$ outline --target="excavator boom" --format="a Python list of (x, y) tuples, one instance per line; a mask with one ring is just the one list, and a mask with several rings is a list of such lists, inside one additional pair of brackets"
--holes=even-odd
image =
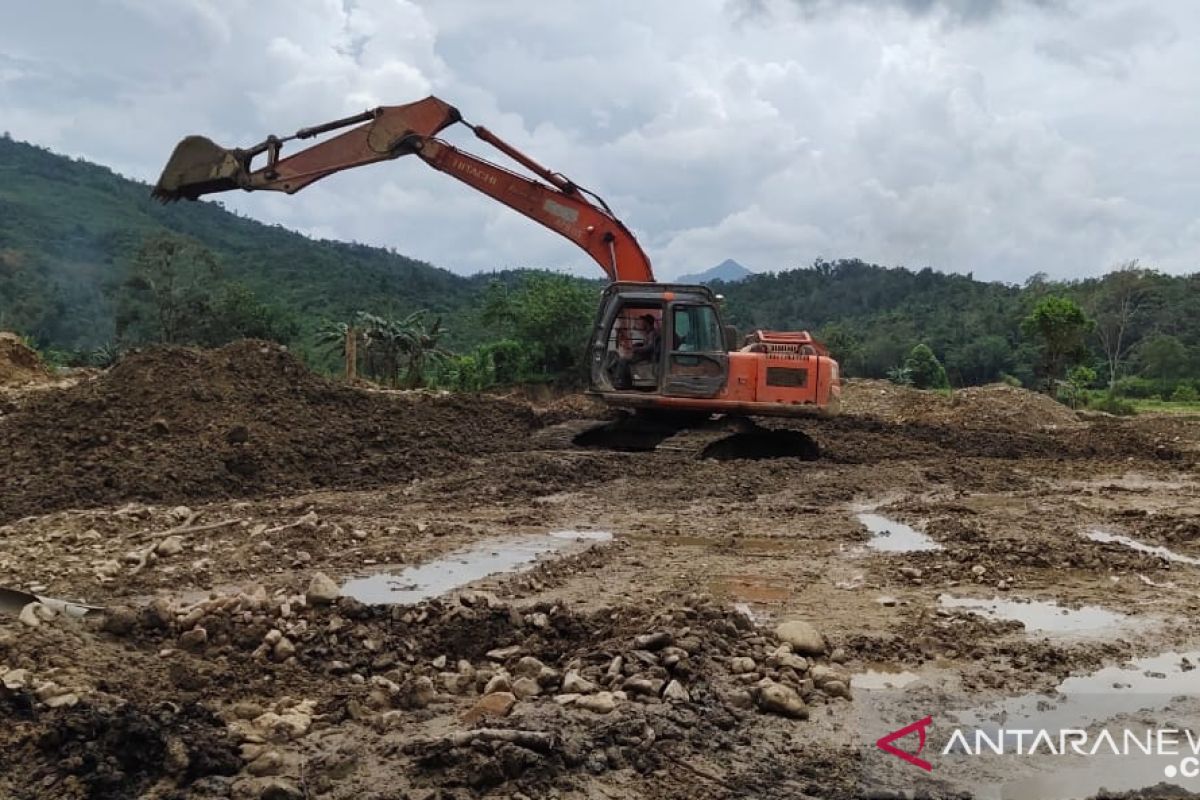
[[(226, 149), (203, 137), (188, 137), (177, 146), (153, 193), (165, 202), (236, 189), (294, 192), (337, 172), (408, 155), (502, 203), (575, 243), (597, 262), (611, 281), (604, 293), (588, 347), (589, 390), (611, 407), (635, 411), (573, 437), (574, 444), (605, 443), (623, 448), (661, 445), (714, 457), (815, 456), (818, 447), (801, 432), (760, 429), (748, 420), (751, 415), (795, 417), (836, 413), (841, 392), (838, 364), (807, 333), (755, 331), (738, 346), (736, 332), (722, 324), (719, 297), (703, 286), (656, 283), (649, 260), (632, 233), (599, 197), (537, 162), (485, 128), (467, 123), (457, 109), (436, 97), (409, 104), (382, 107), (301, 130), (289, 137), (271, 137), (247, 149)], [(521, 174), (455, 146), (437, 135), (460, 122), (482, 140), (531, 174)], [(337, 131), (334, 135), (284, 156), (284, 144)], [(717, 423), (717, 428), (693, 431), (697, 424)]]
[[(561, 175), (549, 170), (481, 126), (468, 125), (457, 109), (434, 96), (411, 104), (383, 107), (299, 131), (287, 138), (273, 136), (248, 149), (226, 149), (203, 137), (189, 136), (178, 144), (152, 193), (165, 202), (236, 189), (281, 191), (291, 194), (333, 173), (407, 155), (417, 155), (428, 165), (476, 189), (576, 243), (599, 264), (611, 281), (654, 282), (651, 263), (632, 233), (616, 218), (602, 200)], [(477, 136), (543, 179), (529, 178), (488, 161), (436, 137), (438, 133), (456, 123), (466, 124)], [(282, 158), (280, 154), (284, 144), (350, 126), (356, 127)], [(265, 154), (267, 163), (255, 169), (252, 161)]]

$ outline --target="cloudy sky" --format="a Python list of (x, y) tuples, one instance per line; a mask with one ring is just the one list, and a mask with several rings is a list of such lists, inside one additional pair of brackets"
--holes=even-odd
[[(434, 92), (551, 167), (600, 193), (637, 234), (664, 279), (732, 257), (758, 271), (803, 266), (818, 258), (850, 257), (1017, 282), (1036, 272), (1082, 278), (1131, 259), (1174, 273), (1200, 270), (1200, 2), (1181, 0), (1136, 3), (1120, 0), (525, 0), (48, 0), (0, 0), (0, 127), (17, 137), (108, 165), (123, 174), (152, 182), (178, 138), (196, 132), (233, 147), (377, 105), (409, 102)], [(528, 264), (600, 275), (586, 257), (550, 233), (409, 158), (329, 178), (295, 196), (231, 193), (221, 198), (242, 213), (315, 235), (384, 245), (459, 272)], [(478, 143), (461, 127), (446, 138), (474, 148)]]

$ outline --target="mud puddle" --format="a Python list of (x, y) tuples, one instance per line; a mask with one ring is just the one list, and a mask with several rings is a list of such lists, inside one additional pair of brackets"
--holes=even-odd
[(989, 719), (1005, 718), (1008, 728), (1017, 720), (1034, 719), (1043, 728), (1079, 728), (1126, 714), (1167, 707), (1175, 696), (1181, 695), (1200, 700), (1200, 673), (1195, 669), (1200, 663), (1200, 650), (1180, 653), (1173, 651), (1134, 660), (1125, 665), (1106, 667), (1086, 675), (1066, 678), (1051, 695), (1031, 694), (1009, 699), (997, 705), (969, 712), (961, 718), (966, 722), (982, 722)]
[(916, 552), (942, 549), (941, 545), (926, 534), (911, 527), (875, 513), (864, 512), (856, 514), (856, 518), (871, 534), (871, 538), (867, 543), (867, 547), (876, 551), (897, 553)]
[(1200, 566), (1200, 558), (1192, 557), (1177, 553), (1165, 547), (1149, 545), (1127, 536), (1113, 533), (1099, 529), (1093, 529), (1086, 532), (1083, 536), (1092, 541), (1102, 543), (1116, 543), (1137, 551), (1160, 557), (1168, 561), (1186, 564), (1194, 566)]
[(1021, 622), (1027, 631), (1051, 634), (1098, 634), (1115, 631), (1128, 623), (1129, 619), (1126, 615), (1111, 611), (1098, 606), (1086, 606), (1076, 609), (1069, 609), (1049, 601), (1007, 599), (996, 597), (991, 599), (973, 598), (962, 598), (943, 594), (938, 597), (939, 607), (945, 609), (959, 609), (969, 611), (990, 619), (1013, 620)]
[(1006, 750), (1014, 753), (1019, 744), (1015, 736), (1034, 730), (1106, 731), (1120, 743), (1127, 735), (1144, 743), (1160, 729), (1178, 730), (1179, 756), (1148, 754), (1135, 745), (1119, 756), (1107, 749), (1094, 756), (1056, 755), (1022, 763), (1032, 769), (1021, 778), (1005, 778), (981, 787), (980, 796), (1020, 800), (1083, 798), (1095, 795), (1101, 788), (1116, 792), (1143, 789), (1163, 782), (1194, 789), (1197, 780), (1178, 774), (1181, 755), (1190, 754), (1182, 730), (1200, 730), (1200, 675), (1194, 668), (1200, 661), (1200, 651), (1168, 652), (1064, 680), (1051, 695), (1026, 695), (961, 713), (958, 722), (983, 730), (995, 741), (1004, 736)]
[(783, 578), (744, 574), (742, 575), (717, 575), (708, 582), (708, 589), (715, 596), (729, 599), (748, 606), (781, 605), (791, 599), (794, 581)]
[(862, 671), (852, 675), (851, 683), (852, 689), (868, 691), (894, 690), (901, 689), (921, 679), (917, 673), (886, 664), (872, 664)]
[(494, 575), (518, 572), (531, 567), (544, 555), (577, 552), (597, 543), (611, 541), (611, 532), (566, 530), (525, 537), (489, 540), (422, 565), (393, 570), (386, 570), (351, 578), (342, 585), (342, 594), (367, 604), (414, 604), (449, 592)]

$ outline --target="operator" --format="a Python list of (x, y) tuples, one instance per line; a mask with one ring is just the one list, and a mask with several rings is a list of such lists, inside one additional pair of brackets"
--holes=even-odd
[(632, 366), (641, 362), (657, 363), (660, 352), (660, 336), (656, 326), (657, 321), (653, 314), (644, 314), (636, 319), (634, 328), (642, 334), (642, 342), (632, 347), (630, 357), (621, 359), (619, 366), (619, 387), (623, 389), (633, 388)]

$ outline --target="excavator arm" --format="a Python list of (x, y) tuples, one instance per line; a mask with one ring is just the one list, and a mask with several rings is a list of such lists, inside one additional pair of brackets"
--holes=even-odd
[[(201, 136), (187, 137), (178, 144), (152, 193), (165, 202), (236, 189), (281, 191), (292, 194), (325, 177), (344, 170), (415, 154), (428, 165), (464, 183), (562, 235), (586, 251), (613, 281), (654, 282), (651, 263), (634, 236), (600, 198), (537, 163), (481, 126), (467, 124), (456, 108), (433, 96), (411, 104), (380, 107), (360, 114), (300, 130), (288, 138), (271, 137), (249, 149), (226, 149)], [(438, 133), (456, 123), (466, 124), (480, 138), (543, 179), (529, 178), (488, 161), (436, 137)], [(281, 151), (285, 142), (307, 139), (351, 125), (350, 130), (282, 158)], [(255, 169), (253, 161), (265, 153), (267, 163)]]

